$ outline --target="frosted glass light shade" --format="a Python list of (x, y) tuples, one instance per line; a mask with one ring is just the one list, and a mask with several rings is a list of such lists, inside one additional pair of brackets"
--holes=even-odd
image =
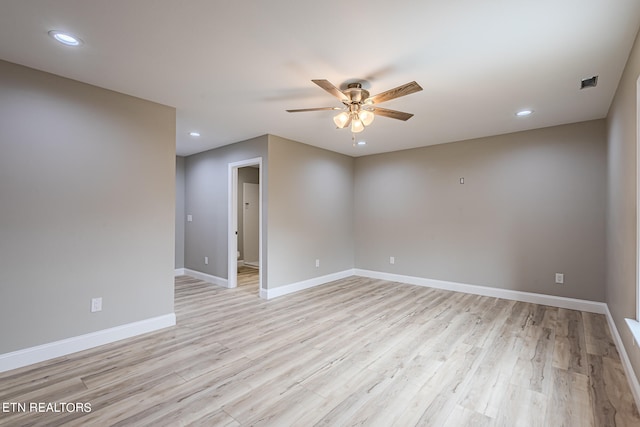
[(346, 112), (341, 112), (333, 118), (334, 122), (338, 128), (342, 128), (346, 127), (349, 123), (350, 119), (350, 115)]
[(373, 121), (375, 116), (373, 112), (366, 110), (361, 110), (358, 114), (361, 121), (364, 126), (369, 126)]
[(364, 126), (361, 120), (353, 120), (351, 124), (351, 131), (354, 133), (358, 133), (363, 131), (364, 130)]

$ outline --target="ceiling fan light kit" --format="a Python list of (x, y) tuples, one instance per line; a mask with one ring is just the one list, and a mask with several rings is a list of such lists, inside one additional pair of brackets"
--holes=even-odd
[(361, 107), (359, 104), (349, 104), (349, 111), (343, 111), (332, 118), (337, 128), (341, 129), (351, 125), (351, 131), (354, 133), (358, 133), (364, 130), (364, 128), (372, 123), (375, 117), (374, 113)]
[(355, 134), (361, 132), (373, 122), (376, 114), (382, 116), (405, 121), (412, 117), (413, 114), (373, 106), (373, 105), (423, 90), (415, 81), (414, 81), (371, 97), (368, 91), (362, 88), (362, 84), (358, 82), (350, 83), (344, 91), (339, 90), (336, 86), (326, 80), (311, 80), (316, 84), (326, 91), (340, 100), (345, 105), (341, 108), (333, 107), (325, 107), (289, 110), (286, 111), (290, 112), (299, 112), (329, 110), (343, 110), (332, 118), (337, 128), (342, 129), (350, 126), (351, 132)]

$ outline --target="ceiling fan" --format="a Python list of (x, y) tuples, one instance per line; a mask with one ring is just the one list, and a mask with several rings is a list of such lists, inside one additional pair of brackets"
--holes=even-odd
[(375, 115), (406, 121), (414, 114), (378, 107), (374, 105), (420, 91), (422, 87), (414, 81), (397, 87), (373, 96), (369, 96), (369, 92), (363, 88), (360, 82), (349, 83), (346, 90), (341, 90), (328, 81), (320, 79), (312, 81), (326, 91), (340, 100), (345, 105), (341, 107), (324, 107), (301, 109), (285, 110), (289, 112), (302, 112), (328, 110), (342, 110), (333, 119), (337, 127), (341, 129), (350, 125), (352, 133), (358, 133), (373, 122)]

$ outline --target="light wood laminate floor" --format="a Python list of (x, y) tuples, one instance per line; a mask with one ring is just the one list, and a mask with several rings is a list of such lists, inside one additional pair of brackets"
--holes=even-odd
[(259, 271), (257, 268), (245, 266), (239, 266), (237, 273), (237, 287), (242, 291), (250, 293), (255, 295), (259, 295)]
[(640, 419), (604, 316), (595, 314), (361, 278), (349, 278), (270, 301), (260, 300), (255, 292), (247, 292), (248, 281), (236, 289), (224, 289), (184, 276), (175, 279), (177, 326), (0, 375), (0, 402), (90, 402), (91, 413), (0, 413), (0, 425), (139, 426), (191, 425), (216, 426), (323, 426), (581, 426), (640, 426)]

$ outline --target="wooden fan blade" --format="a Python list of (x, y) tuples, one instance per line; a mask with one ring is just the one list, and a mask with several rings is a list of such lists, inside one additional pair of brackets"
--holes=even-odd
[(375, 104), (391, 100), (392, 99), (411, 94), (422, 90), (422, 87), (414, 81), (397, 87), (368, 98), (367, 102), (368, 100)]
[(377, 107), (371, 109), (374, 113), (376, 115), (387, 117), (391, 118), (405, 121), (412, 117), (414, 114), (399, 111), (393, 110)]
[(344, 102), (349, 102), (350, 100), (346, 95), (330, 82), (326, 80), (311, 80), (316, 84), (326, 91), (334, 96)]
[(341, 110), (344, 108), (338, 107), (320, 107), (316, 108), (297, 109), (285, 110), (288, 112), (303, 112), (314, 111), (333, 110)]

